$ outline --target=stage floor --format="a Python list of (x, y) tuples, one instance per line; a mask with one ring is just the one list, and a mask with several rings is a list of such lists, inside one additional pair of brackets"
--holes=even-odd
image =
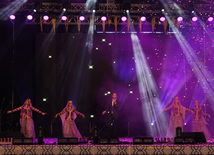
[[(45, 144), (43, 145), (36, 145), (38, 144), (30, 145), (13, 145), (8, 142), (7, 144), (3, 142), (0, 146), (0, 154), (5, 154), (3, 155), (11, 154), (9, 155), (16, 154), (32, 154), (36, 155), (51, 154), (63, 155), (68, 154), (77, 154), (98, 155), (102, 155), (109, 154), (116, 155), (122, 154), (129, 155), (144, 155), (142, 154), (151, 155), (175, 155), (192, 154), (190, 155), (200, 154), (213, 155), (214, 153), (214, 144), (199, 144), (191, 145), (193, 144), (178, 145), (167, 143), (162, 144), (142, 145), (125, 144), (105, 145), (95, 145), (91, 143), (90, 142), (85, 144), (71, 145), (58, 145), (57, 142), (57, 138), (45, 138), (44, 140)], [(36, 142), (36, 138), (35, 141), (33, 142)]]

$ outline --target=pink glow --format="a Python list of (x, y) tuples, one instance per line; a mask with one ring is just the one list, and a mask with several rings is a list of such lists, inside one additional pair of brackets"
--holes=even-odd
[(15, 20), (16, 16), (15, 18), (15, 15), (10, 15), (10, 19), (13, 20)]
[(142, 16), (141, 19), (142, 22), (146, 21), (146, 17), (144, 16)]
[(27, 18), (28, 20), (32, 20), (33, 18), (33, 16), (32, 15), (28, 15)]
[(177, 21), (182, 22), (183, 20), (183, 16), (182, 18), (181, 16), (177, 18)]
[(62, 15), (61, 20), (66, 21), (67, 19), (67, 17), (66, 16), (63, 16)]
[(103, 16), (101, 17), (101, 21), (106, 21), (107, 19), (107, 17)]
[(84, 16), (80, 16), (79, 19), (80, 21), (84, 21), (85, 19), (85, 17)]
[(199, 19), (197, 17), (193, 17), (192, 20), (194, 22), (195, 22)]
[(127, 20), (127, 17), (124, 16), (120, 19), (124, 22)]
[(161, 17), (160, 20), (162, 22), (163, 22), (167, 19), (165, 17)]
[(43, 19), (46, 21), (49, 20), (49, 16), (45, 15), (44, 17), (43, 15)]
[(209, 17), (208, 20), (210, 22), (214, 21), (213, 20), (213, 17)]

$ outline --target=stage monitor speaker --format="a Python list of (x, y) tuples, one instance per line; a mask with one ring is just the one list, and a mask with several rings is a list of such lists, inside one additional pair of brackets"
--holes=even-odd
[(206, 143), (206, 139), (203, 132), (182, 132), (181, 137), (186, 138), (184, 139), (189, 138), (193, 138), (195, 143)]
[(33, 145), (33, 138), (13, 138), (12, 144), (15, 145)]
[(98, 144), (119, 144), (119, 138), (115, 137), (116, 138), (99, 138), (98, 140)]
[(98, 140), (98, 144), (108, 144), (109, 143), (109, 139), (107, 138), (99, 138)]
[(188, 137), (190, 138), (179, 137), (175, 137), (174, 140), (174, 144), (195, 144), (194, 138)]
[(152, 137), (134, 137), (133, 140), (133, 144), (153, 144), (154, 142), (154, 138)]
[(58, 138), (58, 144), (62, 145), (60, 144), (64, 145), (68, 145), (66, 144), (73, 145), (78, 144), (78, 138)]

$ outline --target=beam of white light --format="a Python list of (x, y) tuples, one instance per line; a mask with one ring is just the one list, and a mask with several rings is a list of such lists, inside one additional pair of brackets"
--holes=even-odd
[(209, 103), (214, 103), (214, 83), (212, 79), (214, 78), (210, 72), (206, 69), (203, 62), (199, 59), (195, 53), (195, 52), (191, 46), (179, 31), (174, 25), (173, 27), (173, 23), (167, 14), (164, 12), (166, 18), (173, 31), (175, 32), (175, 36), (179, 43), (188, 62), (191, 66), (192, 69), (194, 69), (194, 72), (199, 81), (200, 84), (203, 89), (204, 93), (207, 93), (208, 97), (209, 95), (208, 100), (211, 102)]
[(85, 6), (86, 11), (87, 10), (91, 10), (95, 9), (96, 4), (97, 0), (87, 0)]
[[(138, 81), (140, 93), (140, 95), (142, 103), (142, 112), (144, 116), (145, 121), (149, 123), (150, 124), (155, 122), (156, 126), (150, 126), (149, 125), (152, 136), (163, 135), (165, 130), (166, 130), (166, 124), (165, 126), (163, 122), (167, 119), (163, 119), (164, 116), (160, 118), (159, 119), (161, 119), (162, 125), (157, 118), (157, 114), (159, 114), (161, 109), (160, 108), (160, 103), (158, 91), (155, 81), (149, 66), (147, 62), (147, 60), (142, 48), (138, 37), (135, 33), (131, 33), (131, 37), (133, 50), (136, 63), (135, 63)], [(130, 23), (130, 28), (132, 32), (135, 32), (134, 27), (132, 23)], [(128, 15), (128, 22), (130, 22), (131, 18), (129, 13), (127, 13)]]
[(0, 20), (7, 20), (9, 17), (9, 15), (14, 14), (28, 1), (26, 0), (14, 0), (16, 1), (11, 2), (8, 6), (0, 10)]

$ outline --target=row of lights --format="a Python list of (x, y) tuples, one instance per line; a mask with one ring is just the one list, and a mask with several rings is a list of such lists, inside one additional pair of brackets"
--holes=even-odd
[[(47, 21), (49, 20), (49, 16), (48, 15), (44, 15), (43, 18), (43, 20)], [(33, 16), (32, 15), (28, 15), (27, 17), (27, 21), (28, 19), (29, 21), (33, 20)], [(146, 20), (146, 18), (147, 17), (143, 16), (139, 19), (143, 22), (147, 21)], [(127, 21), (127, 17), (126, 16), (122, 16), (124, 17), (121, 17), (121, 19), (123, 22)], [(177, 18), (177, 20), (178, 22), (182, 22), (183, 20), (183, 16), (182, 18), (181, 16)], [(101, 21), (106, 21), (107, 19), (107, 17), (106, 16), (102, 16), (101, 19)], [(67, 20), (67, 16), (63, 16), (62, 15), (61, 20), (65, 21)], [(85, 17), (84, 16), (80, 16), (79, 19), (80, 21), (84, 21), (85, 19)], [(192, 21), (195, 22), (199, 19), (198, 18), (194, 16), (193, 18), (192, 16)], [(15, 15), (10, 15), (10, 19), (12, 20), (15, 20), (16, 16), (15, 18)], [(160, 17), (160, 21), (163, 22), (167, 19), (164, 17)], [(213, 17), (209, 17), (208, 20), (210, 22), (212, 22), (214, 19)]]

